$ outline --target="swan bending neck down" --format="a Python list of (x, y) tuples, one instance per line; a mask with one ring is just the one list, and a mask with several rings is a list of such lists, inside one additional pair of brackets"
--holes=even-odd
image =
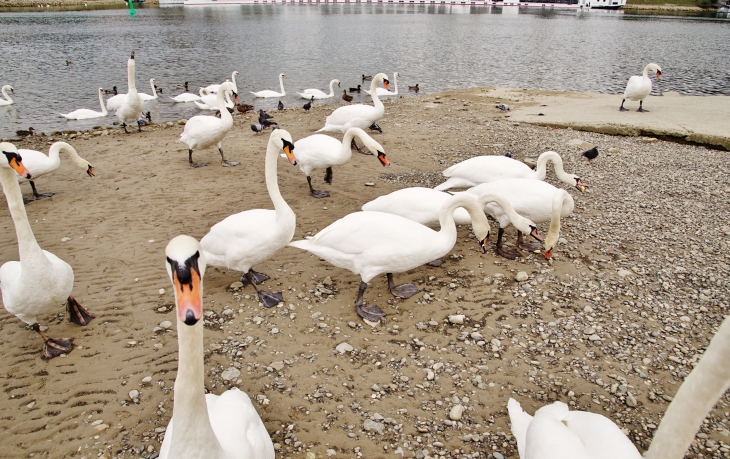
[(237, 389), (228, 390), (219, 396), (204, 393), (204, 339), (202, 296), (206, 260), (199, 242), (192, 237), (180, 235), (171, 240), (166, 249), (166, 268), (172, 283), (175, 295), (179, 353), (178, 371), (174, 387), (175, 398), (172, 418), (168, 425), (160, 452), (160, 459), (198, 458), (215, 459), (273, 459), (275, 455), (273, 444), (264, 425), (249, 398), (245, 393)]
[(484, 252), (489, 232), (489, 225), (485, 215), (474, 197), (464, 194), (450, 197), (444, 202), (439, 213), (441, 228), (438, 232), (400, 216), (387, 213), (362, 211), (350, 214), (328, 226), (312, 238), (293, 242), (288, 245), (306, 250), (336, 266), (360, 275), (361, 281), (355, 305), (357, 314), (367, 320), (377, 322), (386, 314), (375, 305), (363, 305), (363, 295), (370, 280), (383, 273), (387, 274), (389, 289), (394, 296), (408, 299), (420, 290), (413, 284), (394, 285), (392, 274), (411, 270), (445, 255), (452, 250), (457, 238), (457, 231), (454, 219), (454, 211), (459, 207), (465, 207), (472, 217), (472, 228), (479, 241), (480, 249)]
[(3, 105), (10, 105), (14, 103), (14, 102), (10, 97), (7, 92), (9, 90), (14, 95), (14, 91), (11, 85), (3, 85), (1, 91), (3, 98), (4, 99), (0, 99), (0, 106)]
[[(50, 148), (47, 156), (43, 153), (39, 151), (24, 149), (17, 150), (23, 159), (23, 163), (26, 167), (34, 179), (51, 172), (55, 171), (60, 165), (60, 152), (62, 151), (68, 154), (74, 163), (85, 171), (90, 177), (94, 177), (93, 168), (89, 162), (79, 156), (74, 147), (65, 142), (55, 142)], [(17, 175), (18, 183), (29, 182), (32, 189), (34, 200), (50, 197), (54, 195), (52, 192), (40, 194), (37, 191), (34, 181), (23, 176)], [(31, 201), (24, 201), (26, 204)]]

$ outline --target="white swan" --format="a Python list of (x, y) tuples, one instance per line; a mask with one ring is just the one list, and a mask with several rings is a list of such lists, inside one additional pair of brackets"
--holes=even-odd
[(539, 156), (536, 170), (532, 169), (523, 162), (503, 156), (492, 155), (488, 156), (478, 156), (456, 164), (443, 171), (443, 175), (449, 180), (435, 187), (436, 190), (446, 190), (452, 188), (469, 188), (477, 185), (507, 178), (525, 178), (545, 181), (547, 162), (553, 161), (556, 176), (563, 182), (574, 187), (583, 192), (588, 185), (576, 175), (564, 172), (562, 159), (558, 153), (551, 151), (546, 151)]
[(200, 88), (200, 95), (196, 95), (188, 92), (182, 93), (174, 97), (169, 98), (178, 103), (192, 102), (201, 100), (203, 94), (204, 88)]
[(36, 189), (34, 181), (39, 177), (54, 171), (60, 166), (60, 152), (62, 151), (68, 154), (75, 164), (84, 170), (90, 177), (94, 177), (93, 168), (89, 162), (79, 156), (76, 150), (69, 144), (65, 142), (56, 142), (50, 147), (48, 155), (42, 152), (28, 149), (19, 149), (18, 152), (23, 159), (23, 164), (30, 173), (33, 179), (29, 179), (23, 176), (18, 176), (17, 179), (19, 183), (29, 182), (32, 189), (34, 199), (37, 200), (53, 196), (55, 193), (49, 193), (39, 194)]
[(206, 258), (211, 265), (243, 272), (241, 282), (252, 284), (257, 292), (262, 303), (267, 307), (272, 307), (283, 301), (283, 295), (279, 292), (260, 290), (257, 285), (269, 278), (265, 274), (252, 271), (252, 266), (267, 260), (292, 240), (296, 225), (296, 216), (283, 198), (278, 187), (277, 170), (278, 151), (283, 150), (291, 163), (296, 166), (296, 159), (293, 154), (294, 147), (291, 136), (288, 132), (282, 129), (276, 129), (271, 134), (268, 142), (265, 159), (265, 177), (267, 189), (275, 210), (261, 209), (252, 209), (235, 214), (214, 225), (201, 241)]
[(126, 128), (127, 123), (137, 123), (139, 132), (141, 132), (141, 123), (138, 121), (142, 112), (142, 102), (139, 98), (135, 84), (135, 67), (134, 52), (133, 50), (127, 64), (128, 70), (128, 93), (120, 106), (116, 110), (116, 115), (122, 123), (123, 128), (125, 133), (129, 133)]
[(150, 78), (150, 83), (152, 94), (153, 95), (151, 95), (144, 93), (138, 93), (139, 98), (144, 102), (158, 99), (158, 96), (157, 91), (155, 85), (156, 81), (153, 77), (151, 80)]
[(332, 79), (329, 85), (330, 89), (330, 93), (328, 94), (318, 89), (304, 89), (301, 93), (297, 93), (300, 97), (311, 101), (312, 97), (316, 100), (330, 98), (334, 97), (334, 84), (337, 84), (338, 87), (340, 87), (340, 81), (336, 79)]
[(206, 165), (202, 163), (194, 163), (192, 160), (192, 153), (193, 149), (202, 149), (216, 144), (221, 157), (222, 166), (227, 167), (236, 166), (240, 162), (233, 162), (225, 159), (221, 144), (222, 140), (233, 126), (233, 119), (231, 115), (225, 107), (224, 97), (228, 92), (233, 90), (233, 85), (229, 82), (225, 82), (221, 86), (217, 95), (217, 101), (219, 109), (221, 113), (221, 117), (200, 115), (190, 118), (185, 125), (179, 141), (187, 144), (189, 151), (189, 165), (193, 167), (201, 167)]
[[(518, 231), (517, 246), (526, 251), (540, 250), (546, 259), (550, 259), (560, 236), (560, 218), (569, 216), (573, 212), (574, 206), (574, 201), (571, 195), (565, 191), (543, 181), (520, 178), (511, 178), (482, 184), (465, 191), (477, 197), (486, 194), (498, 193), (508, 200), (517, 213), (537, 223), (550, 222), (550, 227), (543, 244), (535, 243), (528, 244), (523, 242), (522, 235), (524, 231), (517, 227)], [(511, 259), (517, 258), (521, 254), (514, 249), (502, 247), (502, 237), (505, 228), (514, 224), (513, 218), (504, 212), (504, 208), (491, 203), (486, 206), (486, 212), (498, 221), (500, 225), (497, 243), (497, 249), (499, 254)]]
[[(601, 415), (588, 412), (570, 411), (565, 403), (557, 402), (539, 409), (533, 417), (523, 411), (517, 401), (510, 399), (508, 405), (512, 433), (516, 437), (520, 459), (603, 459), (607, 458), (642, 459), (641, 455), (631, 442), (611, 420)], [(698, 363), (680, 387), (667, 409), (653, 438), (651, 445), (644, 455), (643, 459), (682, 459), (706, 416), (730, 386), (730, 367), (727, 363), (730, 359), (730, 316), (723, 322)]]
[(9, 105), (15, 104), (14, 103), (14, 102), (10, 97), (7, 92), (8, 90), (13, 94), (14, 94), (14, 90), (11, 85), (3, 85), (2, 88), (1, 92), (3, 97), (0, 101), (0, 106)]
[(264, 90), (256, 92), (250, 92), (256, 97), (264, 98), (277, 97), (284, 97), (286, 94), (284, 87), (283, 80), (287, 77), (283, 74), (279, 74), (279, 79), (281, 92), (279, 93), (272, 90)]
[(350, 145), (354, 138), (358, 137), (370, 151), (376, 152), (377, 157), (384, 167), (390, 164), (386, 157), (383, 147), (370, 136), (361, 129), (353, 127), (346, 132), (341, 142), (334, 138), (323, 134), (317, 134), (295, 141), (296, 155), (300, 170), (306, 174), (311, 195), (316, 198), (322, 198), (330, 196), (328, 192), (321, 190), (314, 190), (311, 183), (311, 172), (316, 169), (326, 169), (325, 182), (332, 184), (332, 166), (342, 165), (349, 161), (352, 153)]
[[(211, 84), (204, 88), (205, 89), (210, 93), (217, 93), (220, 87), (220, 84)], [(234, 88), (234, 92), (238, 93), (236, 78), (236, 76), (240, 76), (240, 73), (237, 71), (233, 71), (231, 76), (231, 80), (233, 84)]]
[(69, 120), (80, 120), (91, 119), (100, 117), (104, 117), (108, 115), (107, 109), (105, 107), (103, 98), (104, 92), (103, 88), (99, 88), (99, 99), (101, 110), (100, 112), (88, 109), (78, 109), (66, 114), (59, 114)]
[(625, 108), (623, 106), (626, 99), (633, 101), (639, 100), (640, 104), (638, 112), (649, 112), (643, 108), (643, 101), (650, 93), (652, 89), (652, 82), (648, 75), (648, 71), (653, 71), (656, 73), (657, 79), (661, 80), (661, 67), (654, 63), (649, 63), (644, 70), (642, 76), (635, 75), (630, 77), (626, 86), (623, 99), (620, 107), (620, 111), (629, 111)]
[[(204, 88), (200, 89), (200, 101), (194, 101), (197, 107), (203, 110), (219, 110), (217, 99), (217, 93), (208, 92), (208, 90)], [(224, 91), (224, 104), (226, 108), (233, 108), (236, 104), (231, 99), (231, 93), (228, 91)], [(231, 85), (233, 83), (227, 82)]]
[[(358, 127), (362, 129), (366, 129), (384, 116), (384, 106), (376, 94), (372, 96), (373, 101), (373, 105), (357, 104), (340, 107), (335, 110), (331, 115), (327, 116), (325, 126), (316, 132), (339, 132), (344, 134), (350, 127)], [(389, 82), (385, 73), (379, 73), (371, 80), (371, 92), (374, 92), (377, 87), (378, 83), (382, 82), (386, 89), (389, 89)]]
[(52, 358), (71, 351), (73, 347), (72, 339), (64, 338), (49, 338), (42, 332), (36, 317), (41, 314), (55, 314), (65, 301), (68, 320), (79, 325), (86, 325), (94, 316), (83, 309), (71, 295), (74, 279), (72, 267), (53, 254), (41, 249), (33, 235), (23, 203), (20, 187), (16, 178), (16, 172), (30, 180), (31, 176), (24, 166), (16, 148), (13, 144), (1, 142), (0, 149), (0, 180), (16, 230), (20, 261), (9, 261), (0, 266), (0, 288), (5, 309), (33, 328), (44, 341), (43, 358)]
[(400, 216), (381, 212), (358, 212), (352, 213), (334, 222), (310, 239), (291, 242), (289, 245), (308, 251), (334, 265), (360, 275), (361, 281), (355, 305), (357, 314), (370, 321), (376, 322), (386, 314), (375, 305), (363, 306), (363, 294), (369, 281), (379, 274), (387, 273), (389, 289), (393, 295), (402, 298), (408, 298), (418, 293), (418, 288), (412, 284), (394, 285), (392, 275), (413, 269), (443, 256), (452, 250), (457, 238), (457, 232), (453, 215), (456, 208), (465, 207), (472, 217), (472, 228), (479, 241), (481, 251), (485, 251), (489, 230), (489, 224), (476, 199), (469, 195), (461, 194), (447, 199), (440, 210), (439, 219), (441, 227), (439, 232)]
[(265, 427), (247, 394), (235, 388), (225, 391), (221, 395), (205, 394), (204, 335), (202, 295), (206, 261), (199, 243), (192, 237), (181, 235), (171, 240), (166, 247), (166, 267), (175, 292), (178, 344), (178, 369), (174, 387), (174, 404), (172, 417), (167, 427), (159, 455), (160, 459), (200, 458), (213, 459), (274, 459), (275, 453), (273, 444)]
[[(376, 93), (379, 97), (394, 96), (398, 95), (398, 86), (397, 79), (399, 75), (399, 72), (394, 72), (393, 77), (394, 91), (390, 91), (384, 88), (376, 87)], [(371, 95), (371, 90), (364, 90), (369, 95)]]

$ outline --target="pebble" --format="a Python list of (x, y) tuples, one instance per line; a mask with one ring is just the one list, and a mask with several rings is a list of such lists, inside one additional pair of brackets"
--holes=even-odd
[(457, 421), (461, 419), (464, 411), (465, 411), (465, 407), (463, 405), (459, 404), (451, 408), (450, 412), (449, 413), (449, 418), (452, 420)]
[(523, 271), (519, 271), (516, 276), (515, 279), (516, 281), (521, 282), (527, 281), (529, 277), (527, 273)]
[(343, 354), (347, 352), (352, 352), (354, 347), (348, 343), (344, 342), (337, 345), (336, 350), (341, 354)]
[(142, 383), (148, 384), (149, 383), (152, 381), (152, 377), (151, 376), (147, 376), (142, 379)]
[(243, 287), (243, 283), (239, 281), (235, 281), (237, 282), (233, 282), (230, 286), (231, 289), (239, 289)]
[(237, 379), (241, 374), (241, 373), (237, 368), (233, 367), (229, 367), (221, 373), (221, 378), (225, 380), (225, 381), (229, 381)]
[(160, 288), (158, 292), (160, 294), (158, 295), (163, 295), (165, 294), (165, 290), (164, 288)]
[(383, 423), (377, 422), (369, 419), (364, 421), (363, 425), (363, 429), (366, 431), (372, 432), (373, 431), (378, 433), (381, 434), (384, 432), (385, 427)]
[(366, 181), (365, 186), (371, 187), (373, 187), (376, 185), (372, 182), (367, 182)]
[(139, 398), (140, 393), (138, 390), (134, 389), (129, 392), (129, 398), (135, 401)]
[(637, 404), (637, 400), (632, 394), (628, 394), (628, 395), (626, 398), (626, 405), (630, 407), (636, 407), (638, 403)]
[(451, 324), (464, 324), (464, 323), (466, 316), (462, 314), (458, 314), (456, 315), (450, 315), (449, 314), (448, 319)]
[(270, 367), (272, 368), (276, 371), (281, 371), (285, 366), (284, 362), (282, 361), (271, 362)]
[(67, 237), (63, 237), (61, 240), (62, 242), (66, 242), (71, 241), (71, 238)]
[(172, 322), (167, 320), (165, 321), (163, 321), (158, 325), (162, 328), (166, 330), (171, 328), (172, 326)]

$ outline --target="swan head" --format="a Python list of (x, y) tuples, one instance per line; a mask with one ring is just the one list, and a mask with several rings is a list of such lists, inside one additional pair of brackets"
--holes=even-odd
[(573, 175), (573, 177), (575, 181), (575, 188), (582, 192), (585, 192), (587, 187), (590, 186), (585, 182), (583, 182), (581, 178), (575, 175)]
[(14, 169), (20, 176), (30, 179), (31, 175), (22, 163), (22, 159), (15, 145), (7, 142), (0, 142), (0, 152), (4, 153), (0, 157), (0, 167), (6, 167)]
[(376, 141), (371, 137), (363, 132), (362, 133), (366, 135), (359, 136), (363, 142), (365, 147), (372, 152), (377, 152), (376, 156), (383, 166), (389, 166), (390, 164), (387, 158), (383, 147)]
[(135, 56), (135, 52), (133, 50), (131, 53), (130, 59), (134, 60)]
[(647, 65), (648, 69), (655, 72), (658, 80), (662, 79), (661, 78), (662, 72), (660, 66), (654, 63), (651, 63)]
[(279, 78), (283, 79), (287, 79), (286, 78), (285, 74), (281, 73), (283, 74), (279, 74)]
[(284, 151), (285, 155), (292, 165), (296, 165), (297, 161), (293, 153), (294, 149), (294, 146), (292, 138), (289, 132), (283, 129), (276, 129), (272, 131), (269, 142), (275, 145), (280, 149)]
[(384, 86), (386, 90), (390, 91), (390, 88), (389, 81), (386, 74), (384, 73), (379, 73), (373, 78), (373, 82), (377, 84), (378, 81), (382, 81), (383, 85)]
[(550, 232), (544, 242), (545, 249), (541, 251), (544, 257), (548, 260), (550, 260), (554, 249), (557, 244), (559, 238), (559, 234), (550, 234)]
[(203, 278), (206, 267), (206, 260), (199, 242), (190, 236), (181, 235), (172, 239), (168, 244), (165, 250), (166, 258), (166, 268), (173, 285), (178, 320), (189, 326), (195, 325), (203, 316), (202, 304)]

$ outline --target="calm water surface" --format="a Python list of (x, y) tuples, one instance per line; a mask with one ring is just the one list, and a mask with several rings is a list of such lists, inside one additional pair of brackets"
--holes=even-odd
[(525, 10), (494, 7), (395, 5), (245, 5), (212, 7), (144, 8), (133, 18), (124, 10), (0, 13), (0, 49), (4, 64), (0, 69), (0, 85), (10, 84), (15, 88), (14, 105), (0, 108), (0, 137), (14, 135), (14, 131), (32, 126), (39, 131), (88, 128), (117, 120), (114, 116), (85, 121), (67, 121), (58, 115), (80, 108), (99, 110), (97, 89), (115, 86), (126, 93), (126, 62), (131, 50), (136, 50), (138, 90), (150, 93), (149, 79), (154, 77), (165, 92), (158, 101), (145, 103), (156, 121), (191, 117), (200, 111), (192, 104), (175, 104), (167, 97), (183, 91), (175, 86), (189, 80), (191, 90), (229, 78), (233, 69), (242, 73), (238, 83), (240, 99), (270, 109), (279, 99), (254, 99), (247, 91), (278, 88), (277, 74), (285, 72), (287, 96), (282, 99), (285, 106), (300, 106), (305, 102), (294, 93), (305, 88), (326, 89), (331, 78), (339, 78), (344, 89), (361, 83), (359, 75), (400, 71), (400, 92), (408, 97), (407, 85), (421, 84), (421, 94), (474, 86), (497, 86), (610, 93), (622, 93), (628, 76), (639, 73), (651, 60), (663, 66), (663, 78), (654, 91), (676, 91), (687, 94), (730, 94), (730, 71), (726, 52), (730, 37), (730, 21), (702, 18), (629, 15), (622, 12)]

